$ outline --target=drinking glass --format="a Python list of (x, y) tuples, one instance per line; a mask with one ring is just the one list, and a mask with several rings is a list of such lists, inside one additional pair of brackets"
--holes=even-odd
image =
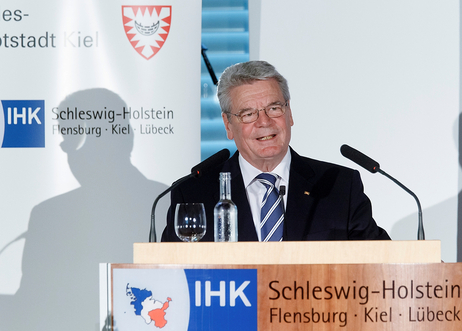
[(205, 209), (203, 203), (178, 203), (176, 206), (174, 223), (176, 235), (184, 242), (196, 242), (203, 238), (206, 232), (206, 220)]

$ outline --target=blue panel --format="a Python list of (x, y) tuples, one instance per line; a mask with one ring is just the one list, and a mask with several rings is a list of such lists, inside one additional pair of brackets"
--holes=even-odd
[(201, 147), (201, 159), (205, 159), (209, 157), (219, 151), (225, 148), (227, 148), (230, 152), (232, 156), (235, 153), (237, 149), (234, 143), (234, 141), (226, 140), (221, 140), (219, 141), (214, 141), (210, 142), (206, 141), (202, 142)]
[(224, 33), (216, 32), (212, 32), (202, 33), (202, 43), (206, 45), (210, 50), (212, 49), (218, 52), (238, 52), (249, 53), (249, 33), (245, 31), (243, 32), (228, 32)]
[(234, 31), (249, 31), (246, 29), (248, 26), (248, 11), (244, 10), (230, 10), (216, 11), (218, 10), (206, 11), (204, 10), (202, 13), (202, 28), (203, 32), (209, 30)]
[[(249, 60), (249, 53), (217, 53), (215, 54), (211, 53), (207, 53), (210, 62), (218, 78), (224, 70), (230, 65), (238, 63), (245, 62)], [(201, 70), (202, 74), (208, 74), (205, 64), (202, 63)]]
[(248, 0), (202, 0), (202, 5), (203, 9), (208, 8), (240, 8), (247, 9), (248, 7)]
[(1, 103), (3, 108), (4, 124), (3, 142), (0, 142), (2, 148), (16, 148), (39, 147), (45, 147), (45, 111), (44, 100), (2, 100)]
[[(229, 66), (237, 63), (249, 61), (248, 0), (202, 0), (202, 42), (207, 48), (206, 54), (217, 77)], [(221, 110), (216, 95), (216, 87), (213, 83), (204, 62), (201, 60), (201, 159), (203, 160), (211, 155), (224, 148), (228, 148), (232, 154), (236, 151), (234, 142), (227, 139), (221, 116)]]
[(257, 290), (258, 286), (257, 281), (257, 269), (186, 269), (185, 272), (188, 283), (190, 298), (190, 315), (188, 331), (214, 331), (218, 330), (223, 331), (257, 331), (258, 305)]

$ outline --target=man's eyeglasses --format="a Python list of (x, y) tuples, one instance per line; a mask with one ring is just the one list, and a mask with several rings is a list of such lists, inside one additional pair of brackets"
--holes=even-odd
[(288, 100), (284, 104), (277, 102), (270, 105), (264, 108), (260, 109), (253, 109), (253, 108), (241, 110), (240, 112), (236, 114), (228, 112), (228, 114), (236, 116), (240, 122), (246, 124), (254, 122), (258, 120), (260, 111), (264, 111), (267, 116), (271, 118), (276, 118), (281, 116), (285, 114), (286, 108), (288, 105)]

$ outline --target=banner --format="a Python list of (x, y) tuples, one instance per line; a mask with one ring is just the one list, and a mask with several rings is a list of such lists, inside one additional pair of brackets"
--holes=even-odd
[[(2, 75), (0, 83), (0, 211), (0, 330), (94, 330), (98, 328), (98, 262), (132, 262), (133, 242), (148, 242), (151, 209), (154, 199), (176, 179), (189, 173), (191, 167), (200, 162), (200, 81), (201, 1), (166, 0), (146, 3), (133, 1), (74, 1), (18, 2), (6, 0), (0, 8), (0, 64)], [(159, 202), (156, 228), (159, 239), (163, 229), (169, 200), (166, 196)]]
[(266, 330), (273, 331), (324, 330), (328, 331), (385, 330), (460, 330), (462, 325), (461, 298), (461, 279), (462, 263), (389, 264), (273, 264), (241, 265), (223, 264), (219, 265), (135, 264), (109, 264), (101, 266), (101, 278), (108, 280), (107, 291), (100, 291), (106, 305), (101, 312), (107, 311), (106, 330), (150, 330), (154, 328), (164, 330), (242, 330), (249, 331)]

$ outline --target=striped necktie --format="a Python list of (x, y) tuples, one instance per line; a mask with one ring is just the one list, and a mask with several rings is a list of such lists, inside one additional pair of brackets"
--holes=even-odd
[(261, 229), (261, 241), (282, 241), (283, 237), (283, 224), (284, 218), (282, 197), (275, 186), (276, 178), (274, 175), (267, 173), (262, 173), (255, 178), (262, 183), (266, 188), (267, 190), (263, 198), (261, 209), (261, 221), (260, 225)]

